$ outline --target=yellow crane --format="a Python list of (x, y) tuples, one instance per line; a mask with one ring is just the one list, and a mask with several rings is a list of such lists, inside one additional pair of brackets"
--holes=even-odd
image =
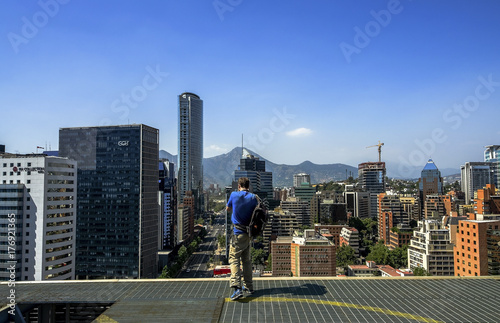
[(379, 143), (376, 145), (374, 145), (366, 147), (367, 148), (376, 147), (378, 146), (379, 162), (381, 162), (381, 148), (384, 144), (385, 143), (381, 143), (379, 139)]

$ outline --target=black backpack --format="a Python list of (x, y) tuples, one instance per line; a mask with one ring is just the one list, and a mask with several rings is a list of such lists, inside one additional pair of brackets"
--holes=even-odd
[(252, 216), (250, 222), (248, 226), (244, 226), (239, 224), (234, 226), (243, 231), (247, 232), (250, 238), (261, 236), (263, 232), (268, 220), (268, 216), (267, 211), (263, 206), (259, 197), (256, 194), (255, 196), (257, 199), (258, 203), (252, 212)]

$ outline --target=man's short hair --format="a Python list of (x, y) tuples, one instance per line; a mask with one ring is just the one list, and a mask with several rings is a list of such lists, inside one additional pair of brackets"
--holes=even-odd
[(240, 177), (238, 181), (238, 185), (242, 187), (243, 188), (248, 189), (250, 185), (250, 182), (248, 178), (246, 177)]

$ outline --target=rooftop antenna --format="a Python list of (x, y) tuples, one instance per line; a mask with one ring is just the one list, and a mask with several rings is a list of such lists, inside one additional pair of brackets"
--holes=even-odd
[(242, 152), (241, 155), (243, 159), (244, 150), (244, 148), (243, 141), (244, 135), (242, 132), (242, 147), (241, 145), (242, 149)]

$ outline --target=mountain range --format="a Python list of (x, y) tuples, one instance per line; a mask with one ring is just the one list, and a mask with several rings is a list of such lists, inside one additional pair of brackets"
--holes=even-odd
[[(251, 150), (245, 149), (260, 160), (266, 161), (266, 171), (273, 172), (273, 187), (291, 187), (293, 184), (293, 174), (306, 173), (310, 175), (312, 183), (319, 183), (345, 180), (349, 175), (357, 179), (358, 171), (357, 167), (339, 163), (333, 164), (315, 164), (309, 161), (305, 161), (297, 165), (276, 164), (264, 158)], [(217, 184), (223, 187), (231, 184), (234, 176), (234, 172), (238, 167), (242, 154), (242, 147), (237, 147), (227, 153), (209, 158), (203, 158), (204, 182), (206, 186), (212, 184)], [(443, 177), (452, 176), (448, 181), (454, 181), (460, 177), (460, 170), (449, 168), (440, 170)], [(409, 179), (418, 180), (423, 166), (421, 167), (410, 167), (405, 178)], [(177, 164), (177, 155), (173, 155), (164, 150), (160, 150), (160, 158), (165, 158)], [(388, 176), (394, 178), (401, 178), (400, 175), (388, 169)]]
[[(276, 164), (264, 158), (251, 150), (246, 149), (249, 153), (262, 160), (266, 161), (266, 171), (273, 172), (273, 187), (291, 187), (293, 184), (293, 174), (306, 173), (310, 175), (312, 183), (318, 183), (342, 180), (346, 179), (346, 176), (352, 176), (356, 179), (358, 171), (356, 167), (338, 163), (336, 164), (325, 164), (321, 165), (315, 164), (309, 161), (305, 161), (297, 165)], [(234, 177), (234, 171), (237, 169), (242, 157), (242, 148), (238, 147), (225, 154), (203, 159), (204, 183), (207, 186), (213, 183), (222, 186), (226, 186), (230, 185)], [(160, 150), (160, 158), (165, 158), (177, 164), (177, 155), (173, 155), (164, 150)]]

